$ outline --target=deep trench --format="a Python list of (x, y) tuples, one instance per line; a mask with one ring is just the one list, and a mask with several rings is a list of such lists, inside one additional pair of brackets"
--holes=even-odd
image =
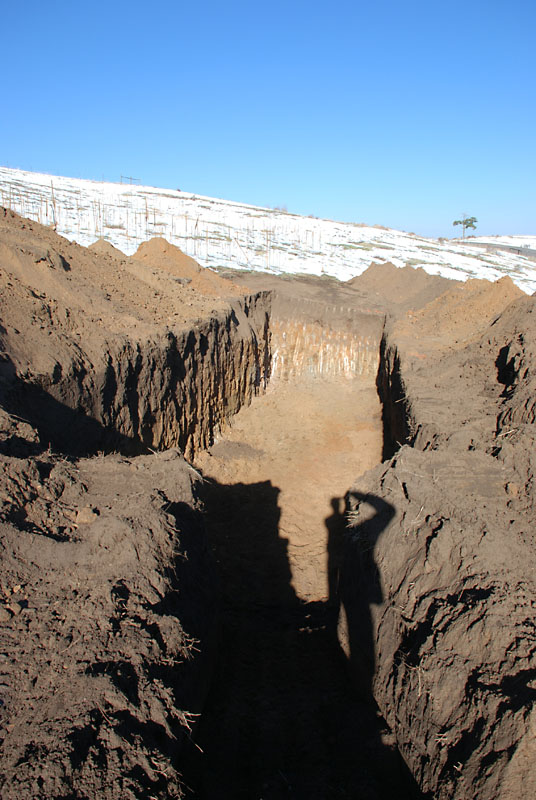
[[(359, 652), (344, 654), (336, 634), (340, 607), (337, 586), (340, 550), (345, 528), (345, 495), (356, 477), (391, 454), (404, 429), (403, 406), (397, 403), (397, 376), (386, 373), (382, 340), (383, 321), (362, 315), (345, 321), (329, 319), (326, 328), (317, 307), (297, 320), (294, 302), (288, 313), (272, 319), (271, 379), (267, 389), (233, 416), (232, 423), (209, 449), (198, 451), (194, 464), (204, 475), (205, 530), (220, 574), (219, 646), (211, 687), (196, 727), (179, 758), (186, 796), (202, 800), (248, 800), (366, 798), (381, 800), (421, 796), (396, 747), (395, 738), (382, 719), (371, 693), (372, 667), (356, 670), (350, 660), (359, 660)], [(42, 409), (35, 421), (54, 443), (50, 420), (60, 419), (56, 445), (75, 456), (92, 453), (88, 443), (108, 451), (147, 452), (145, 445), (58, 401), (41, 388), (24, 389), (28, 407)], [(372, 650), (372, 640), (363, 642), (363, 653)]]
[[(205, 522), (210, 545), (220, 572), (222, 597), (218, 656), (212, 686), (185, 761), (184, 775), (188, 796), (204, 800), (219, 798), (251, 800), (355, 798), (414, 798), (422, 796), (397, 750), (395, 738), (381, 717), (371, 693), (373, 664), (367, 669), (349, 662), (359, 660), (360, 652), (343, 653), (336, 633), (341, 604), (338, 593), (339, 557), (345, 529), (345, 494), (357, 476), (390, 455), (400, 435), (400, 405), (396, 405), (396, 377), (387, 375), (382, 360), (384, 351), (378, 340), (378, 360), (358, 375), (309, 375), (291, 368), (275, 379), (266, 394), (238, 413), (228, 430), (195, 462), (205, 476)], [(373, 649), (373, 641), (363, 642), (363, 653)], [(361, 630), (370, 631), (370, 623), (364, 622)]]

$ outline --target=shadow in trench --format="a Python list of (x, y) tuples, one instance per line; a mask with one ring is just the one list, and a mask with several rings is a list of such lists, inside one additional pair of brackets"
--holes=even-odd
[(51, 448), (65, 455), (76, 457), (82, 457), (94, 455), (100, 451), (109, 452), (120, 452), (126, 455), (138, 455), (150, 452), (148, 448), (138, 439), (124, 435), (111, 426), (107, 427), (81, 410), (75, 409), (58, 400), (38, 384), (25, 381), (18, 376), (14, 364), (6, 353), (0, 355), (0, 408), (13, 415), (16, 420), (27, 423), (37, 430), (38, 441), (29, 441), (9, 430), (4, 430), (0, 436), (0, 454), (18, 457), (27, 457), (40, 454)]
[[(330, 602), (301, 602), (292, 588), (286, 540), (279, 535), (278, 488), (269, 483), (224, 485), (210, 482), (205, 500), (207, 532), (222, 575), (223, 589), (220, 653), (214, 683), (195, 734), (197, 750), (191, 744), (183, 774), (191, 796), (204, 800), (248, 800), (366, 798), (371, 800), (413, 797), (410, 782), (403, 769), (400, 758), (369, 694), (355, 689), (335, 635), (337, 588)], [(328, 526), (333, 571), (344, 519), (336, 501)]]
[(374, 558), (374, 551), (376, 542), (395, 514), (395, 508), (383, 499), (374, 495), (351, 491), (347, 496), (348, 503), (354, 510), (362, 504), (371, 508), (373, 512), (358, 525), (349, 529), (343, 537), (338, 553), (339, 580), (337, 604), (344, 610), (346, 626), (347, 652), (352, 673), (358, 684), (366, 692), (371, 692), (375, 667), (374, 638), (370, 609), (372, 605), (380, 605), (383, 600), (380, 574)]
[(337, 627), (340, 605), (340, 589), (339, 584), (342, 554), (346, 529), (345, 508), (344, 498), (334, 497), (330, 500), (333, 512), (325, 521), (327, 532), (327, 564), (328, 586), (328, 606), (330, 618), (330, 628), (336, 638), (337, 632)]

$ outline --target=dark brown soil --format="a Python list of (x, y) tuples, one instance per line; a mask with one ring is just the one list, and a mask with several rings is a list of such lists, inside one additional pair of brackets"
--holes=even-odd
[[(468, 284), (441, 297), (420, 313), (394, 324), (386, 335), (379, 381), (394, 457), (357, 481), (349, 494), (352, 527), (344, 543), (340, 637), (359, 675), (368, 670), (379, 707), (395, 730), (401, 752), (423, 790), (438, 798), (515, 798), (522, 785), (536, 791), (536, 771), (528, 753), (533, 746), (535, 717), (536, 643), (533, 624), (534, 584), (534, 398), (533, 355), (535, 298), (509, 300), (518, 294), (508, 282)], [(370, 624), (363, 625), (363, 609), (372, 609)]]
[(181, 792), (180, 758), (208, 678), (207, 659), (199, 657), (199, 641), (208, 647), (214, 618), (211, 571), (196, 514), (191, 475), (179, 453), (171, 452), (133, 459), (111, 456), (74, 462), (47, 453), (32, 459), (2, 458), (3, 490), (0, 530), (2, 552), (1, 613), (1, 794), (5, 798), (178, 796)]

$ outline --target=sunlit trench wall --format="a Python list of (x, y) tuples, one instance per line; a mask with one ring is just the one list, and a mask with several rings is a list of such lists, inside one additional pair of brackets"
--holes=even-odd
[(273, 303), (270, 325), (271, 339), (271, 387), (276, 386), (278, 382), (307, 378), (352, 379), (359, 377), (375, 379), (378, 372), (380, 345), (384, 323), (383, 315), (359, 312), (349, 306), (329, 304), (307, 299), (296, 300), (277, 296)]

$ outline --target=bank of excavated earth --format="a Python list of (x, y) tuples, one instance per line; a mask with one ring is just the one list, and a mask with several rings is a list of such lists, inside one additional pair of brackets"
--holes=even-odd
[(536, 651), (534, 636), (534, 301), (507, 280), (458, 284), (409, 268), (376, 265), (350, 283), (244, 273), (216, 275), (162, 240), (149, 241), (130, 259), (101, 240), (88, 249), (67, 242), (49, 229), (0, 210), (0, 457), (1, 795), (7, 798), (171, 797), (316, 798), (419, 796), (487, 800), (534, 794)]
[(266, 333), (268, 297), (247, 294), (190, 261), (162, 241), (150, 243), (133, 260), (100, 245), (86, 251), (38, 225), (3, 210), (0, 218), (1, 300), (1, 489), (2, 759), (2, 797), (169, 797), (181, 795), (180, 753), (203, 702), (213, 657), (216, 610), (215, 578), (204, 535), (199, 498), (200, 477), (182, 457), (212, 441), (214, 431), (262, 386), (269, 366)]
[[(534, 297), (513, 298), (511, 285), (501, 281), (491, 286), (469, 283), (437, 298), (419, 314), (409, 315), (388, 327), (383, 342), (379, 385), (384, 404), (387, 455), (394, 455), (354, 484), (349, 494), (351, 524), (343, 558), (341, 634), (348, 653), (368, 642), (357, 668), (368, 671), (376, 699), (388, 723), (398, 731), (398, 746), (422, 789), (434, 797), (514, 798), (520, 791), (535, 794), (536, 776), (532, 755), (535, 744), (536, 653), (534, 631), (535, 582), (534, 577)], [(370, 628), (362, 631), (363, 607), (371, 606)]]

